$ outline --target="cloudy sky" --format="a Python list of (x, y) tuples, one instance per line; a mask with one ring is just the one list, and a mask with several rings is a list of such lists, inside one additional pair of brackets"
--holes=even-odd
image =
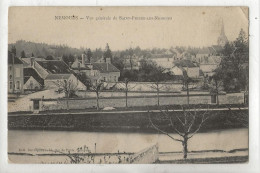
[[(112, 50), (121, 50), (126, 48), (139, 46), (142, 48), (154, 48), (152, 47), (168, 48), (172, 46), (192, 46), (199, 47), (212, 45), (217, 43), (217, 37), (219, 36), (221, 27), (221, 20), (223, 20), (225, 28), (225, 32), (228, 39), (232, 41), (237, 37), (241, 27), (248, 33), (248, 26), (247, 9), (238, 7), (146, 7), (53, 7), (11, 7), (9, 10), (9, 43), (13, 43), (21, 39), (28, 41), (49, 43), (50, 44), (66, 44), (72, 47), (85, 47), (93, 49), (99, 47), (104, 48), (108, 42)], [(158, 16), (171, 18), (171, 20), (119, 20), (119, 16), (124, 17), (150, 17)], [(55, 20), (55, 16), (74, 16), (78, 16), (78, 20)], [(97, 17), (108, 17), (112, 20), (96, 20)], [(86, 16), (93, 17), (93, 20), (87, 20)], [(114, 15), (118, 20), (113, 20)]]

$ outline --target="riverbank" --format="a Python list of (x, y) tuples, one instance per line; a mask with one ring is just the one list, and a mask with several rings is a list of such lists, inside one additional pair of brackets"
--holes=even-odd
[(203, 158), (189, 159), (183, 160), (185, 159), (175, 160), (171, 160), (159, 161), (155, 163), (162, 164), (221, 164), (238, 163), (243, 163), (248, 162), (248, 156), (232, 156), (230, 157), (219, 157)]
[[(88, 113), (80, 112), (76, 114), (70, 112), (62, 114), (54, 112), (50, 114), (24, 114), (18, 115), (8, 116), (8, 130), (55, 130), (78, 131), (101, 132), (135, 132), (154, 133), (158, 133), (151, 125), (149, 120), (149, 116), (153, 119), (158, 120), (162, 113), (160, 111), (145, 111), (137, 111), (133, 112), (129, 111), (121, 112), (94, 112)], [(233, 110), (228, 108), (220, 110), (212, 110), (208, 111), (208, 116), (210, 117), (201, 128), (199, 132), (205, 132), (215, 130), (226, 129), (241, 128), (246, 126), (248, 122), (248, 109), (239, 109)], [(157, 125), (167, 130), (171, 130), (169, 122), (163, 121), (156, 121)], [(182, 110), (174, 110), (168, 114), (172, 117), (177, 116), (182, 117), (184, 113)], [(203, 114), (206, 110), (191, 110), (190, 112), (195, 111), (199, 114)], [(201, 121), (195, 121), (195, 128)], [(242, 117), (247, 123), (239, 121)], [(177, 124), (177, 128), (181, 128), (180, 124)]]

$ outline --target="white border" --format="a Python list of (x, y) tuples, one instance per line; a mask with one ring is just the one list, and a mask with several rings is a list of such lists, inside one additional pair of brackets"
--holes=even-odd
[[(125, 1), (119, 0), (93, 0), (86, 2), (83, 0), (65, 0), (67, 1), (55, 0), (0, 0), (0, 59), (2, 65), (0, 69), (0, 152), (0, 172), (25, 172), (29, 173), (42, 172), (62, 172), (66, 173), (75, 172), (152, 172), (205, 172), (234, 172), (238, 173), (253, 172), (260, 172), (259, 145), (260, 140), (259, 127), (260, 122), (259, 119), (259, 46), (259, 0), (185, 0), (139, 0), (135, 2), (130, 0)], [(203, 165), (195, 164), (179, 165), (175, 164), (159, 165), (89, 165), (30, 165), (8, 164), (7, 161), (7, 84), (7, 66), (8, 24), (8, 6), (249, 6), (250, 30), (250, 109), (250, 119), (249, 160), (249, 164), (209, 164)]]

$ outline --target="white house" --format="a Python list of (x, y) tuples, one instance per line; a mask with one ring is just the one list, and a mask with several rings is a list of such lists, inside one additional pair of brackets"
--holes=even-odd
[(77, 90), (86, 90), (86, 86), (80, 81), (77, 79), (75, 75), (71, 74), (49, 74), (44, 80), (44, 82), (45, 88), (49, 89), (53, 89), (58, 88), (66, 83), (67, 83), (67, 87), (70, 87)]

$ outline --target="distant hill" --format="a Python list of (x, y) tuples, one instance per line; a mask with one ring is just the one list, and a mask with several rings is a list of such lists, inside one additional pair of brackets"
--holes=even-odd
[(11, 50), (11, 46), (15, 46), (16, 48), (17, 57), (18, 56), (20, 56), (22, 51), (24, 51), (26, 56), (26, 57), (30, 57), (32, 54), (33, 53), (35, 57), (40, 57), (38, 56), (47, 57), (48, 55), (52, 55), (54, 57), (60, 57), (63, 55), (70, 55), (68, 54), (75, 55), (81, 55), (84, 51), (83, 47), (82, 49), (72, 48), (66, 45), (51, 45), (44, 43), (38, 43), (22, 40), (20, 40), (15, 43), (11, 44), (8, 44), (8, 50)]

